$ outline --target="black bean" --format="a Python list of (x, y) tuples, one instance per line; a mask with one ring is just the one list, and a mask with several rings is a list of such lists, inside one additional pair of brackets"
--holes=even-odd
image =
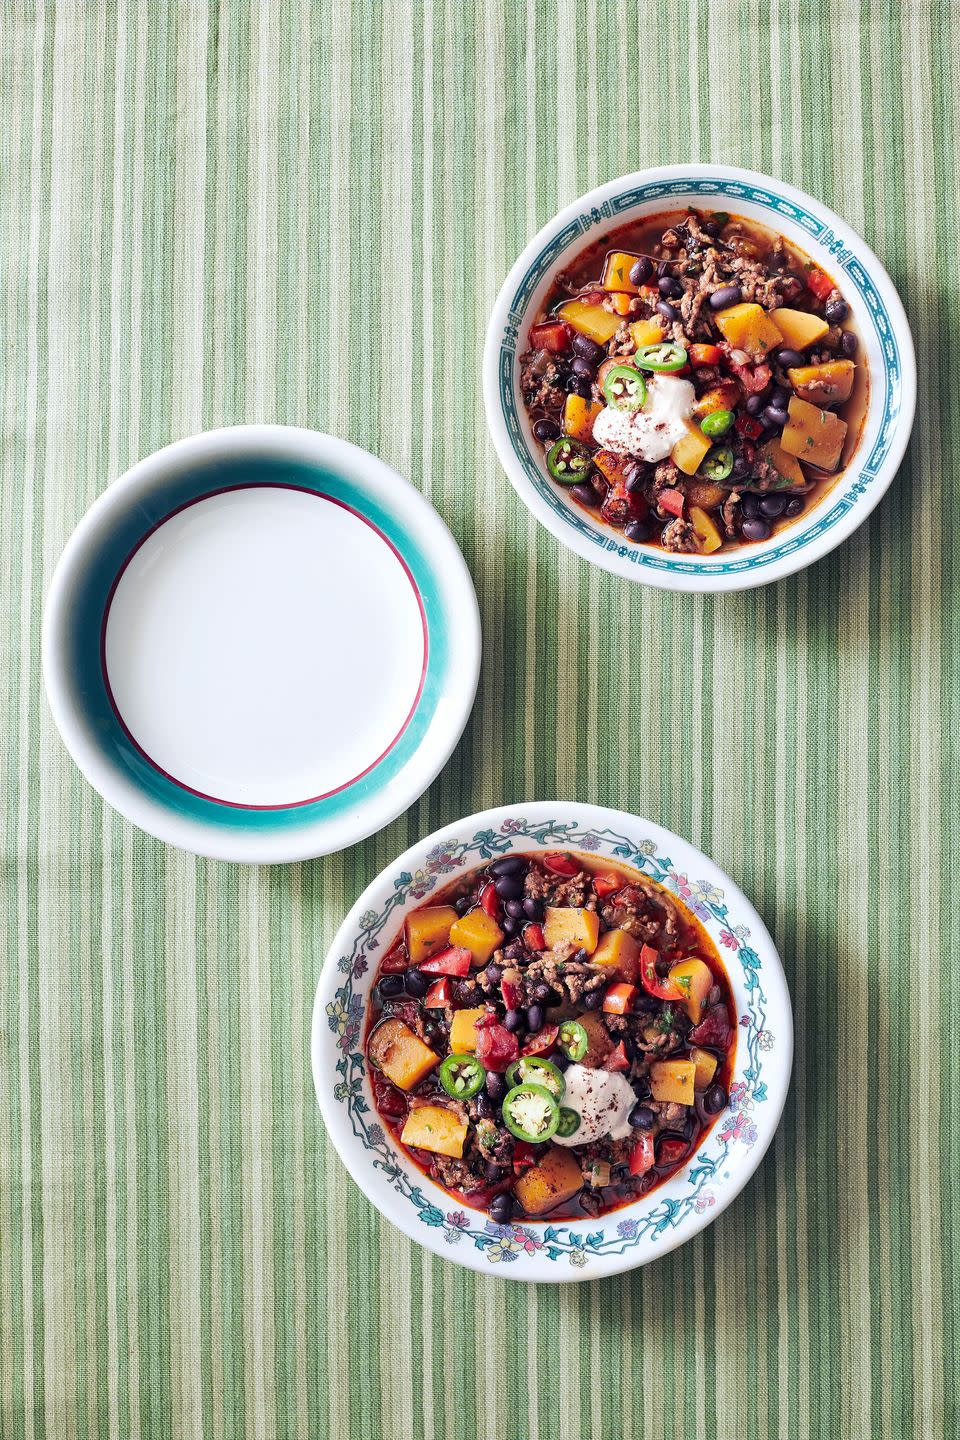
[(742, 292), (740, 286), (736, 284), (730, 284), (717, 290), (711, 294), (709, 303), (714, 310), (721, 310), (740, 303), (742, 296)]
[(603, 993), (601, 989), (585, 993), (582, 1003), (585, 1009), (589, 1011), (597, 1010), (601, 1006), (603, 998)]
[(824, 316), (829, 325), (840, 325), (846, 319), (848, 312), (848, 304), (841, 298), (827, 300), (824, 310)]
[(518, 920), (523, 913), (523, 903), (518, 899), (505, 901), (504, 909), (507, 915), (508, 915)]
[(499, 874), (494, 882), (496, 892), (502, 899), (516, 899), (523, 897), (524, 887), (523, 879), (519, 875), (513, 874)]
[(804, 355), (800, 352), (787, 348), (782, 348), (777, 353), (775, 358), (778, 365), (784, 369), (803, 366), (806, 363)]
[(572, 341), (572, 348), (576, 354), (594, 365), (598, 364), (605, 354), (604, 347), (584, 335), (576, 333)]
[(692, 1139), (697, 1127), (696, 1120), (694, 1115), (688, 1115), (683, 1126), (683, 1135), (685, 1139)]
[(780, 408), (786, 407), (791, 397), (791, 393), (790, 389), (782, 385), (778, 385), (773, 388), (768, 397), (768, 403), (773, 406)]
[(679, 312), (676, 308), (666, 301), (659, 301), (656, 306), (656, 311), (669, 322), (674, 322), (680, 318)]
[(672, 276), (668, 274), (658, 280), (658, 289), (661, 295), (668, 299), (682, 296), (683, 292), (683, 287), (681, 283)]
[(577, 502), (588, 507), (594, 507), (598, 504), (600, 497), (592, 484), (584, 483), (571, 487), (570, 494)]
[(758, 495), (748, 492), (741, 497), (740, 506), (743, 517), (747, 519), (754, 519), (758, 517), (760, 512), (759, 508), (760, 500)]
[(718, 1083), (713, 1085), (707, 1090), (704, 1102), (705, 1108), (709, 1114), (716, 1114), (725, 1108), (727, 1101), (727, 1095), (723, 1086)]
[(624, 536), (633, 543), (642, 543), (650, 539), (654, 528), (653, 524), (649, 519), (630, 521), (624, 528)]
[(415, 998), (420, 998), (426, 995), (433, 978), (425, 975), (419, 969), (411, 969), (406, 972), (405, 979), (405, 987), (407, 994)]
[(378, 987), (380, 998), (385, 999), (395, 998), (403, 992), (404, 986), (404, 978), (402, 974), (387, 974), (382, 977)]
[(550, 1000), (552, 994), (550, 986), (542, 982), (531, 987), (529, 994), (530, 1000), (542, 1005)]
[(670, 275), (670, 262), (666, 261), (662, 261), (658, 264), (657, 271), (658, 280)]
[(510, 1222), (513, 1214), (513, 1197), (508, 1193), (502, 1193), (495, 1196), (490, 1203), (490, 1215), (495, 1224), (505, 1225)]
[(563, 1052), (556, 1052), (552, 1062), (561, 1072), (566, 1070), (571, 1062)]
[(701, 227), (705, 233), (714, 238), (718, 236), (721, 228), (717, 221), (709, 220), (703, 223)]
[(508, 1009), (505, 1014), (503, 1023), (508, 1031), (515, 1032), (522, 1028), (524, 1023), (524, 1015), (519, 1009)]
[(517, 935), (520, 927), (519, 921), (510, 916), (505, 916), (501, 923), (501, 927), (504, 933), (507, 937), (512, 937)]
[(804, 507), (804, 501), (802, 497), (797, 496), (790, 499), (787, 505), (785, 513), (787, 517), (793, 518), (800, 514)]
[(650, 475), (650, 467), (638, 461), (628, 462), (625, 468), (627, 490), (632, 493), (643, 486), (646, 482)]
[(758, 542), (768, 539), (770, 535), (770, 526), (764, 519), (758, 518), (756, 519), (748, 519), (744, 521), (741, 528), (743, 536), (747, 541)]
[(506, 1092), (506, 1082), (504, 1076), (493, 1071), (488, 1071), (486, 1077), (486, 1090), (489, 1097), (495, 1104), (501, 1101)]
[(745, 454), (741, 452), (735, 455), (733, 464), (732, 477), (735, 481), (742, 481), (752, 474), (753, 467), (752, 460)]
[(544, 902), (540, 899), (529, 897), (524, 900), (523, 905), (525, 915), (533, 922), (539, 922), (543, 920), (545, 913), (545, 909)]
[(639, 1102), (631, 1110), (628, 1119), (632, 1127), (647, 1131), (651, 1130), (656, 1122), (655, 1112), (648, 1106)]
[(571, 374), (565, 384), (565, 389), (567, 393), (575, 393), (586, 399), (590, 398), (592, 390), (592, 380), (575, 374)]
[(490, 873), (496, 876), (505, 875), (513, 875), (525, 870), (527, 862), (522, 856), (512, 855), (507, 855), (493, 862), (489, 867)]
[(744, 405), (749, 415), (756, 418), (760, 415), (765, 406), (766, 402), (763, 395), (758, 393), (749, 395)]
[(526, 1017), (527, 1026), (531, 1033), (536, 1033), (543, 1027), (544, 1019), (544, 1013), (542, 1007), (537, 1004), (529, 1006)]
[(481, 1090), (475, 1097), (475, 1102), (478, 1116), (482, 1118), (492, 1118), (494, 1112), (494, 1108), (492, 1103), (488, 1096)]
[(650, 278), (653, 268), (651, 260), (645, 256), (641, 256), (634, 264), (629, 273), (629, 278), (632, 284), (639, 286), (643, 284)]
[(782, 494), (766, 494), (760, 500), (760, 513), (764, 518), (771, 519), (777, 518), (783, 514), (787, 506), (787, 497)]
[(560, 437), (561, 431), (560, 426), (553, 420), (546, 418), (542, 418), (533, 425), (533, 434), (538, 441), (545, 444), (552, 443)]
[(486, 1164), (485, 1169), (485, 1179), (488, 1184), (497, 1184), (507, 1176), (508, 1172), (507, 1168), (492, 1161)]
[(499, 984), (502, 978), (503, 972), (501, 966), (493, 962), (487, 965), (485, 973), (488, 981), (494, 985)]
[(591, 381), (595, 378), (596, 372), (596, 366), (587, 360), (581, 357), (575, 357), (571, 364), (571, 368), (572, 372)]
[(763, 417), (772, 427), (781, 428), (786, 425), (789, 418), (787, 409), (769, 403), (764, 409), (763, 413)]
[(851, 358), (856, 354), (858, 347), (858, 337), (853, 331), (847, 330), (841, 331), (840, 344), (841, 352), (846, 358)]

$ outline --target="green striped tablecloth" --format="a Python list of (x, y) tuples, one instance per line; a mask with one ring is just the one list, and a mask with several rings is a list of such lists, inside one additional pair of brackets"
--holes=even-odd
[[(935, 1439), (956, 1432), (960, 939), (953, 870), (960, 851), (957, 511), (958, 387), (957, 64), (949, 3), (819, 3), (500, 3), (115, 4), (8, 0), (0, 14), (0, 240), (3, 935), (0, 993), (0, 1437), (314, 1437), (318, 1440)], [(716, 857), (757, 902), (781, 947), (795, 1003), (798, 1045), (792, 1094), (774, 1147), (741, 1200), (684, 1250), (617, 1281), (529, 1289), (432, 1260), (377, 1218), (325, 1143), (306, 1063), (311, 999), (326, 947), (349, 902), (385, 862), (427, 829), (499, 801), (555, 795), (607, 801), (664, 822)], [(478, 588), (487, 647), (476, 710), (457, 754), (420, 803), (377, 838), (318, 863), (259, 871), (199, 861), (146, 838), (104, 807), (67, 760), (40, 694), (39, 629), (44, 587), (68, 534), (91, 501), (136, 457), (198, 428), (256, 418), (318, 426), (376, 450), (431, 498), (462, 544)], [(497, 465), (482, 414), (477, 375), (486, 316), (509, 262), (540, 223), (591, 185), (639, 166), (697, 158), (741, 163), (789, 179), (838, 209), (877, 249), (902, 293), (917, 338), (921, 398), (909, 461), (872, 519), (842, 550), (793, 580), (740, 597), (686, 598), (620, 584), (565, 552), (527, 516)]]

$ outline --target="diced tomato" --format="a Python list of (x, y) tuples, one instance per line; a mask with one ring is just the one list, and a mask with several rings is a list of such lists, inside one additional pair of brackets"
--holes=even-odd
[(493, 882), (489, 882), (482, 889), (479, 895), (479, 905), (489, 917), (496, 920), (500, 914), (500, 898), (497, 893)]
[(578, 300), (585, 304), (589, 304), (602, 305), (604, 300), (608, 297), (608, 292), (602, 289), (590, 289), (576, 296)]
[(719, 346), (711, 344), (694, 344), (689, 347), (688, 354), (692, 367), (713, 366), (719, 365), (722, 353)]
[(541, 951), (546, 948), (546, 943), (543, 928), (539, 923), (532, 922), (524, 927), (523, 934), (523, 939), (526, 946), (530, 949)]
[(534, 1146), (524, 1141), (514, 1140), (512, 1160), (514, 1170), (517, 1175), (534, 1164), (537, 1158)]
[(660, 490), (656, 497), (661, 508), (669, 514), (679, 517), (683, 515), (685, 499), (682, 491), (671, 488)]
[(615, 1073), (628, 1069), (630, 1062), (622, 1040), (607, 1056), (600, 1067), (609, 1072)]
[(569, 854), (558, 852), (548, 852), (542, 856), (542, 865), (553, 873), (566, 877), (572, 877), (579, 873), (581, 867), (575, 858)]
[(595, 874), (593, 878), (593, 887), (596, 894), (599, 898), (605, 898), (618, 891), (624, 886), (621, 878), (611, 873)]
[(824, 272), (816, 268), (812, 268), (806, 272), (805, 277), (807, 286), (819, 300), (825, 301), (836, 287), (830, 277)]
[(382, 961), (380, 967), (381, 972), (387, 974), (404, 973), (409, 967), (409, 961), (404, 947), (400, 945), (393, 950)]
[(472, 959), (471, 951), (464, 947), (450, 946), (422, 963), (419, 968), (424, 974), (462, 977), (468, 974), (471, 967)]
[(643, 987), (648, 993), (657, 998), (667, 1000), (680, 1000), (684, 998), (683, 993), (675, 983), (666, 978), (661, 978), (657, 972), (657, 963), (660, 959), (659, 952), (654, 948), (646, 944), (641, 947), (640, 962), (640, 976)]
[(508, 1009), (516, 1009), (520, 1007), (523, 996), (523, 991), (521, 981), (521, 973), (517, 970), (512, 970), (504, 973), (501, 983), (501, 990), (504, 1006)]
[(561, 321), (548, 321), (532, 327), (530, 334), (530, 346), (534, 349), (543, 349), (556, 354), (563, 353), (569, 348), (571, 339), (569, 327)]
[(641, 1176), (651, 1169), (655, 1162), (655, 1153), (653, 1136), (651, 1132), (640, 1133), (635, 1141), (629, 1154), (628, 1166), (630, 1175), (634, 1177)]
[(519, 1046), (516, 1037), (492, 1016), (482, 1018), (476, 1025), (476, 1058), (488, 1069), (501, 1074), (519, 1057)]
[(725, 1006), (720, 1005), (710, 1008), (700, 1023), (689, 1032), (688, 1040), (693, 1045), (725, 1050), (729, 1047), (732, 1029)]
[(762, 392), (770, 385), (772, 378), (772, 371), (770, 366), (765, 363), (760, 363), (741, 373), (739, 377), (745, 390), (749, 394)]
[(763, 431), (763, 424), (759, 420), (744, 413), (737, 415), (735, 423), (735, 428), (740, 435), (750, 440), (756, 440)]
[(629, 1012), (633, 1007), (634, 1000), (638, 992), (635, 985), (627, 983), (618, 983), (608, 987), (603, 1000), (602, 1009), (606, 1013), (622, 1015)]
[(384, 1081), (381, 1077), (374, 1075), (373, 1084), (377, 1106), (387, 1117), (397, 1119), (404, 1117), (407, 1113), (408, 1105), (406, 1097), (392, 1085)]
[(447, 975), (431, 983), (424, 999), (424, 1006), (429, 1009), (445, 1007), (452, 1004), (452, 981)]
[(629, 315), (631, 308), (631, 302), (633, 297), (630, 294), (623, 292), (610, 293), (609, 298), (616, 313), (622, 316)]
[(536, 1057), (545, 1057), (556, 1047), (559, 1031), (558, 1025), (544, 1027), (534, 1035), (529, 1037), (522, 1047), (520, 1053), (525, 1056)]
[(682, 1159), (689, 1149), (689, 1142), (679, 1138), (666, 1138), (660, 1141), (657, 1163), (661, 1165), (674, 1165)]

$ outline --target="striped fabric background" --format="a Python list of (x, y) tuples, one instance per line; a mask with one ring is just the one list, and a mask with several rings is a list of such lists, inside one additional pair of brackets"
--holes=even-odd
[[(2, 330), (2, 969), (0, 973), (0, 1437), (314, 1437), (318, 1440), (785, 1440), (936, 1437), (957, 1433), (960, 928), (952, 870), (960, 854), (960, 693), (958, 689), (958, 51), (950, 3), (600, 0), (274, 4), (7, 2), (0, 13), (0, 323)], [(745, 1195), (694, 1244), (622, 1280), (535, 1290), (431, 1260), (378, 1219), (327, 1147), (311, 1093), (307, 1056), (310, 1004), (326, 947), (349, 902), (389, 857), (434, 826), (502, 800), (555, 795), (608, 801), (661, 821), (715, 856), (757, 902), (781, 947), (795, 1002), (798, 1048), (792, 1095), (774, 1147)], [(308, 424), (367, 445), (412, 478), (453, 527), (477, 581), (487, 648), (476, 711), (457, 754), (419, 805), (377, 837), (339, 856), (287, 869), (229, 868), (163, 848), (107, 811), (69, 764), (40, 695), (39, 628), (45, 584), (70, 530), (96, 495), (137, 456), (199, 428), (256, 418)], [(837, 208), (880, 252), (903, 296), (917, 340), (921, 399), (908, 463), (871, 521), (840, 551), (797, 578), (741, 597), (688, 599), (621, 584), (574, 558), (531, 522), (496, 463), (480, 407), (478, 371), (485, 320), (503, 275), (525, 239), (560, 206), (602, 179), (672, 158), (732, 161), (785, 177)]]

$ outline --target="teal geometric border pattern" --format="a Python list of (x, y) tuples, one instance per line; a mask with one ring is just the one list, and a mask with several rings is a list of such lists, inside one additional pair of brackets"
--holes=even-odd
[[(384, 907), (362, 914), (351, 953), (339, 957), (338, 968), (345, 978), (326, 1007), (327, 1022), (340, 1050), (334, 1098), (348, 1109), (352, 1130), (396, 1192), (411, 1203), (421, 1224), (442, 1230), (448, 1244), (472, 1243), (490, 1263), (513, 1262), (534, 1254), (583, 1268), (592, 1257), (622, 1255), (647, 1239), (657, 1240), (693, 1213), (702, 1214), (717, 1202), (712, 1185), (728, 1178), (727, 1161), (735, 1146), (751, 1147), (758, 1137), (752, 1113), (768, 1099), (763, 1058), (775, 1049), (775, 1037), (766, 1027), (766, 999), (761, 980), (761, 962), (745, 926), (732, 926), (721, 889), (677, 872), (670, 858), (660, 855), (653, 840), (635, 840), (608, 829), (584, 830), (575, 823), (553, 820), (532, 825), (520, 817), (505, 819), (498, 830), (479, 830), (467, 841), (451, 841), (430, 851), (425, 868), (401, 872)], [(362, 1044), (366, 1002), (355, 986), (380, 957), (376, 954), (392, 939), (395, 921), (409, 900), (421, 901), (446, 877), (472, 858), (476, 866), (532, 843), (598, 853), (627, 862), (679, 896), (700, 919), (721, 925), (720, 942), (739, 962), (748, 1005), (739, 1020), (737, 1082), (731, 1086), (729, 1108), (683, 1172), (689, 1190), (680, 1198), (650, 1196), (652, 1203), (637, 1216), (620, 1211), (580, 1226), (477, 1223), (477, 1211), (442, 1210), (428, 1199), (410, 1170), (402, 1166), (372, 1106)], [(744, 1051), (747, 1065), (739, 1069)]]
[[(499, 353), (499, 389), (501, 406), (514, 454), (538, 494), (564, 522), (601, 549), (615, 553), (641, 567), (686, 574), (710, 576), (756, 571), (798, 551), (831, 528), (851, 510), (877, 476), (889, 453), (900, 410), (902, 387), (902, 362), (894, 330), (881, 296), (855, 254), (837, 237), (831, 227), (799, 204), (756, 185), (713, 178), (690, 178), (671, 182), (652, 182), (623, 192), (580, 216), (552, 238), (529, 266), (512, 299)], [(549, 267), (578, 236), (643, 202), (693, 195), (711, 199), (745, 200), (797, 224), (832, 255), (834, 262), (866, 305), (883, 356), (882, 415), (876, 442), (849, 491), (834, 502), (802, 534), (790, 535), (772, 551), (713, 564), (672, 556), (668, 559), (643, 548), (624, 544), (598, 530), (565, 504), (530, 454), (525, 440), (516, 406), (514, 378), (517, 345), (528, 301)], [(871, 383), (879, 393), (878, 377), (871, 374)]]

